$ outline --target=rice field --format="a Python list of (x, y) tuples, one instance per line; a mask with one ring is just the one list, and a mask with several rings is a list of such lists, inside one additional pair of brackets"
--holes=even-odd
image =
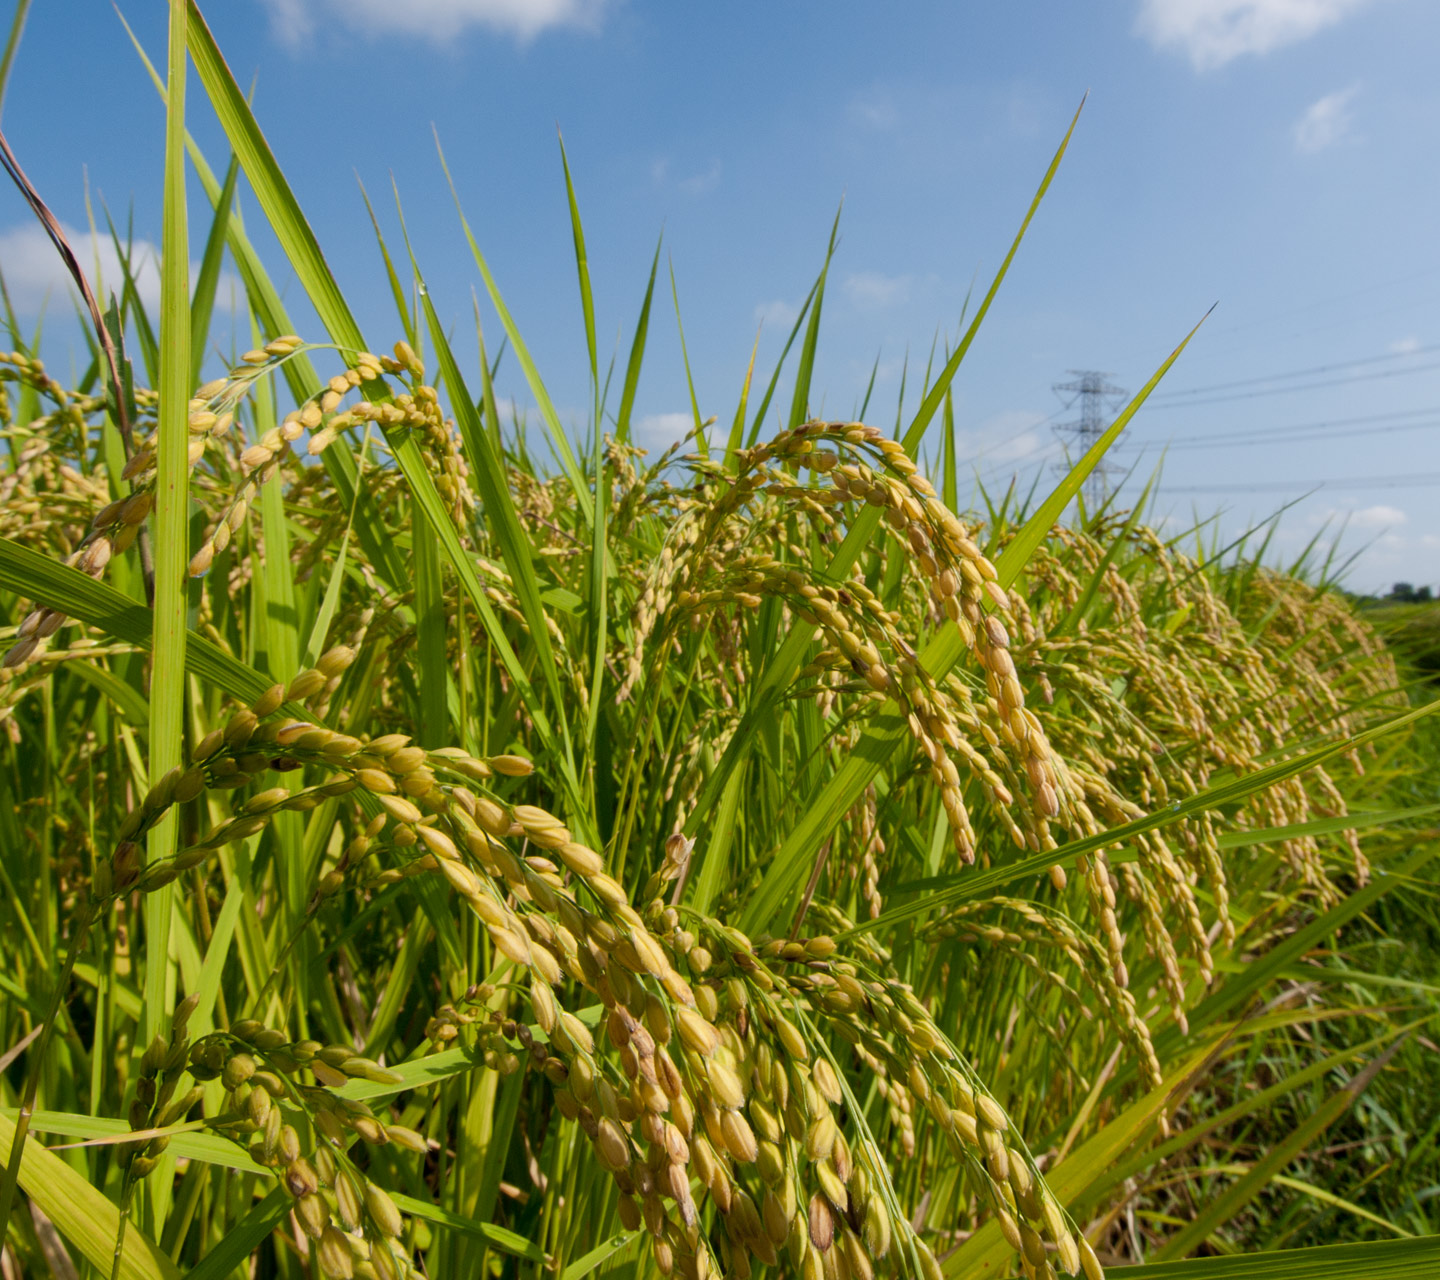
[[(652, 267), (613, 368), (600, 359), (579, 193), (560, 154), (556, 192), (569, 206), (593, 408), (583, 432), (563, 425), (475, 238), (473, 268), (503, 327), (458, 355), (414, 264), (376, 229), (377, 277), (396, 302), (391, 332), (364, 335), (198, 8), (174, 1), (168, 57), (164, 267), (159, 313), (146, 314), (132, 279), (105, 282), (76, 386), (57, 382), (15, 327), (0, 363), (0, 905), (0, 1276), (11, 1277), (799, 1277), (1416, 1276), (1440, 1266), (1435, 1045), (1440, 935), (1429, 886), (1438, 837), (1431, 694), (1317, 562), (1276, 567), (1263, 529), (1234, 545), (1147, 522), (1147, 501), (1086, 509), (1083, 482), (1185, 343), (1050, 494), (959, 493), (951, 387), (1066, 148), (1063, 141), (996, 279), (895, 430), (811, 415), (828, 256), (774, 371), (752, 369), (725, 410), (655, 457), (631, 433), (657, 287)], [(242, 279), (249, 347), (213, 369), (215, 289), (224, 261)], [(184, 132), (186, 80), (218, 113), (236, 158), (222, 177)], [(492, 373), (502, 342), (539, 408), (529, 423), (500, 413)], [(286, 260), (262, 263), (234, 199), (242, 175)], [(299, 335), (273, 279), (292, 270), (324, 330)], [(186, 211), (187, 165), (211, 207)], [(192, 281), (189, 225), (208, 227)]]

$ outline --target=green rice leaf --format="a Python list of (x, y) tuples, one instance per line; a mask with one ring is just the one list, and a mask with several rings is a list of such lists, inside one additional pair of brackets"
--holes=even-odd
[[(120, 1223), (119, 1209), (69, 1164), (31, 1140), (25, 1144), (21, 1160), (19, 1185), (84, 1257), (103, 1274), (109, 1275)], [(121, 1280), (179, 1280), (182, 1271), (132, 1222), (127, 1228), (118, 1271)], [(0, 1115), (0, 1160), (9, 1160), (15, 1123), (5, 1115)]]
[(1153, 1263), (1140, 1266), (1107, 1269), (1107, 1275), (1117, 1280), (1363, 1280), (1413, 1280), (1440, 1272), (1440, 1235), (1403, 1240), (1374, 1241), (1235, 1256)]

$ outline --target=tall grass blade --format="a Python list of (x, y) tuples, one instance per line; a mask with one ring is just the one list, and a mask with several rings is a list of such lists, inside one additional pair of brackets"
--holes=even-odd
[(1153, 1256), (1156, 1263), (1183, 1257), (1201, 1245), (1218, 1229), (1233, 1218), (1267, 1187), (1272, 1177), (1289, 1164), (1346, 1111), (1400, 1048), (1399, 1040), (1358, 1072), (1343, 1088), (1326, 1100), (1316, 1112), (1302, 1121), (1280, 1142), (1266, 1151), (1243, 1177), (1204, 1204), (1196, 1218), (1167, 1240)]
[(1404, 1240), (1371, 1241), (1256, 1254), (1153, 1263), (1147, 1265), (1107, 1269), (1107, 1275), (1117, 1280), (1412, 1280), (1440, 1273), (1440, 1235)]
[(18, 50), (31, 0), (18, 0), (3, 55), (0, 59), (0, 113), (3, 113), (3, 104), (15, 56)]
[(619, 407), (616, 416), (616, 434), (618, 442), (627, 443), (631, 440), (633, 407), (647, 340), (649, 319), (662, 241), (657, 241), (656, 247), (639, 316), (630, 349)]
[[(477, 486), (529, 628), (537, 665), (557, 711), (566, 705), (548, 630), (548, 621), (531, 557), (532, 547), (515, 510), (500, 461), (478, 415), (429, 296), (422, 286), (422, 301), (436, 355), (451, 400)], [(586, 805), (575, 773), (568, 723), (563, 719), (553, 726), (531, 689), (529, 678), (510, 644), (443, 510), (431, 522), (444, 541), (455, 544), (446, 548), (452, 568), (457, 571), (528, 711), (562, 769), (577, 824), (585, 824)], [(431, 484), (430, 493), (439, 502)]]
[[(19, 1182), (26, 1193), (100, 1274), (109, 1275), (120, 1223), (120, 1213), (116, 1206), (84, 1177), (61, 1158), (34, 1142), (24, 1145)], [(125, 1280), (178, 1280), (183, 1272), (147, 1236), (132, 1224), (125, 1234), (118, 1275)], [(16, 1126), (12, 1120), (0, 1115), (0, 1159), (10, 1159)]]
[(929, 389), (902, 439), (906, 449), (914, 458), (927, 427), (940, 407), (1000, 287), (1065, 154), (1085, 103), (1083, 98), (1034, 196), (1012, 244), (964, 335)]
[[(167, 339), (160, 350), (157, 467), (154, 522), (155, 615), (150, 688), (150, 777), (152, 785), (181, 763), (183, 706), (185, 701), (186, 584), (188, 555), (188, 404), (190, 389), (189, 257), (185, 189), (185, 144), (186, 17), (183, 0), (170, 0), (160, 318)], [(173, 1007), (173, 975), (168, 957), (171, 917), (178, 891), (172, 884), (145, 898), (146, 941), (145, 1010), (141, 1032), (145, 1044), (157, 1033), (167, 1010)], [(147, 856), (152, 863), (173, 854), (177, 833), (174, 811), (150, 833)]]
[(487, 292), (519, 362), (531, 392), (535, 397), (557, 460), (573, 488), (578, 508), (587, 526), (593, 518), (593, 498), (581, 472), (569, 439), (525, 343), (507, 307), (461, 206), (458, 193), (437, 135), (436, 148), (470, 251), (485, 284)]
[(239, 170), (239, 160), (232, 155), (213, 212), (213, 217), (195, 284), (191, 307), (190, 353), (191, 358), (190, 381), (192, 388), (200, 384), (205, 353), (229, 230), (229, 222)]
[[(1236, 781), (1213, 786), (1157, 812), (1092, 837), (1068, 842), (1051, 851), (985, 870), (974, 870), (901, 885), (899, 889), (921, 895), (851, 929), (851, 935), (889, 928), (938, 908), (982, 896), (1025, 877), (1042, 874), (1050, 865), (1073, 866), (1077, 857), (1108, 846), (1121, 846), (1133, 836), (1173, 824), (1181, 819), (1232, 804), (1298, 775), (1359, 746), (1369, 744), (1440, 710), (1440, 700), (1391, 718), (1363, 732), (1342, 738), (1298, 757), (1253, 772)], [(1391, 885), (1384, 878), (1347, 898), (1327, 916), (1359, 910), (1369, 895), (1377, 896)], [(1406, 875), (1440, 850), (1440, 846), (1420, 848), (1394, 876)], [(1192, 1028), (1204, 1025), (1198, 1014), (1224, 992), (1217, 992), (1191, 1015)], [(1256, 974), (1289, 943), (1271, 952), (1246, 973)], [(1289, 942), (1305, 935), (1309, 930), (1301, 930)], [(1228, 998), (1225, 1007), (1235, 1002)]]
[(829, 268), (837, 245), (839, 224), (844, 202), (835, 214), (822, 268), (813, 290), (805, 338), (800, 354), (788, 423), (791, 429), (806, 421), (809, 413), (809, 403), (825, 288)]
[(1080, 491), (1085, 481), (1188, 344), (1213, 309), (1213, 305), (1111, 424), (1071, 469), (1061, 482), (1027, 521), (1015, 538), (1005, 549), (996, 565), (1001, 585), (1008, 587), (1016, 580), (1031, 556), (1065, 509)]
[(280, 244), (323, 325), (343, 351), (352, 354), (366, 349), (361, 332), (324, 258), (323, 253), (253, 115), (194, 0), (188, 0), (188, 49), (213, 109)]
[(696, 395), (693, 377), (684, 332), (682, 315), (678, 298), (678, 289), (672, 260), (669, 265), (670, 282), (684, 369), (692, 414), (694, 435), (697, 450), (701, 457), (708, 457), (709, 451), (706, 429)]

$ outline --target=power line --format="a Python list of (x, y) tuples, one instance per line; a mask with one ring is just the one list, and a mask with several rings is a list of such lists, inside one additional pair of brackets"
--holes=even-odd
[(1388, 289), (1401, 285), (1411, 284), (1417, 280), (1440, 272), (1440, 263), (1417, 271), (1408, 271), (1402, 275), (1367, 285), (1355, 290), (1327, 296), (1296, 306), (1269, 313), (1248, 321), (1244, 321), (1215, 330), (1214, 336), (1220, 337), (1248, 330), (1262, 325), (1271, 326), (1277, 320), (1326, 308), (1334, 304)]
[(1379, 422), (1397, 417), (1415, 417), (1419, 413), (1435, 415), (1440, 409), (1428, 409), (1389, 415), (1375, 415), (1326, 423), (1292, 425), (1287, 427), (1261, 428), (1245, 432), (1171, 437), (1163, 443), (1152, 441), (1141, 442), (1123, 441), (1113, 447), (1119, 450), (1131, 451), (1146, 448), (1156, 448), (1190, 450), (1218, 447), (1247, 447), (1337, 439), (1354, 436), (1365, 439), (1378, 435), (1418, 430), (1428, 430), (1440, 425), (1440, 418), (1434, 417), (1424, 420), (1372, 427), (1358, 434), (1353, 429), (1353, 425)]
[[(1358, 322), (1394, 315), (1398, 312), (1411, 311), (1421, 307), (1434, 308), (1435, 299), (1428, 295), (1366, 312), (1348, 313), (1339, 319), (1331, 320), (1324, 323), (1282, 333), (1267, 335), (1271, 345), (1282, 345), (1301, 338), (1342, 328), (1352, 332)], [(1212, 349), (1207, 346), (1203, 354), (1205, 359), (1212, 359), (1250, 348), (1254, 345), (1246, 340), (1231, 345)]]
[[(1392, 421), (1400, 418), (1417, 417), (1440, 412), (1440, 404), (1401, 410), (1395, 410), (1334, 419), (1327, 419), (1287, 424), (1271, 428), (1260, 428), (1261, 431), (1298, 431), (1343, 426), (1352, 427), (1374, 422)], [(1206, 435), (1179, 438), (1217, 438)], [(1255, 433), (1247, 431), (1234, 433), (1248, 436)]]
[(1354, 488), (1378, 489), (1440, 486), (1440, 472), (1434, 473), (1382, 476), (1348, 477), (1281, 482), (1224, 483), (1178, 486), (1160, 485), (1163, 491), (1171, 493), (1234, 493), (1316, 491), (1332, 485)]
[(1440, 344), (1429, 344), (1401, 352), (1394, 352), (1311, 367), (1305, 369), (1198, 387), (1157, 393), (1151, 399), (1166, 399), (1252, 386), (1291, 378), (1308, 377), (1353, 368), (1405, 359), (1440, 350)]
[(1411, 375), (1440, 368), (1440, 360), (1406, 369), (1391, 370), (1283, 387), (1255, 390), (1191, 400), (1165, 402), (1154, 404), (1147, 400), (1145, 407), (1160, 410), (1182, 409), (1292, 393)]

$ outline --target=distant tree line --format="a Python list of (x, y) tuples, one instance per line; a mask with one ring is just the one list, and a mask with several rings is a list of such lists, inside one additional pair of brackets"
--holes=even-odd
[(1424, 603), (1433, 601), (1432, 589), (1428, 584), (1417, 587), (1407, 582), (1398, 582), (1393, 585), (1387, 599), (1391, 601), (1402, 603)]

